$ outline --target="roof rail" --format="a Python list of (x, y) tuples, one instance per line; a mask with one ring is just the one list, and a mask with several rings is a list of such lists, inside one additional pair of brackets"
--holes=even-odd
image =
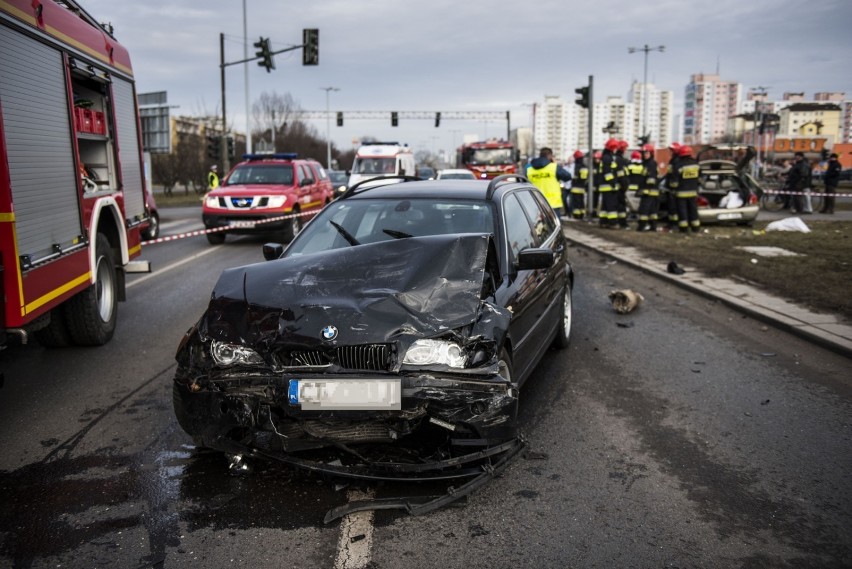
[(486, 193), (486, 199), (490, 200), (497, 188), (502, 183), (507, 183), (513, 180), (516, 182), (525, 183), (523, 182), (530, 183), (526, 177), (519, 174), (503, 174), (492, 179), (489, 184)]
[[(373, 184), (375, 182), (389, 180), (397, 180), (401, 182), (423, 181), (419, 178), (414, 176), (402, 175), (389, 175), (387, 176), (379, 176), (362, 180), (347, 189), (338, 199), (344, 199), (353, 195), (360, 189), (361, 192), (365, 191), (374, 187), (382, 186), (387, 184)], [(369, 184), (372, 184), (367, 187), (361, 187)]]

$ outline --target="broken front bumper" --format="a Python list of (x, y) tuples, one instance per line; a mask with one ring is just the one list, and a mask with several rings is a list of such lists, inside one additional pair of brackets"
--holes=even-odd
[[(232, 454), (250, 452), (258, 456), (282, 460), (298, 467), (348, 477), (372, 479), (443, 479), (476, 476), (482, 472), (481, 466), (517, 446), (517, 390), (499, 376), (480, 379), (411, 374), (395, 377), (401, 390), (398, 409), (329, 409), (307, 410), (300, 404), (292, 404), (293, 382), (335, 379), (320, 375), (292, 377), (245, 376), (203, 381), (176, 377), (174, 385), (174, 407), (180, 425), (198, 444)], [(376, 377), (346, 375), (345, 379), (370, 381)]]

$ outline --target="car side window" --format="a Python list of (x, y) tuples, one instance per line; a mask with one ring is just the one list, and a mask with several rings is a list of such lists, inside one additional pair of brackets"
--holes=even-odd
[(309, 167), (308, 169), (305, 164), (300, 165), (300, 170), (302, 174), (303, 179), (308, 181), (301, 183), (308, 184), (313, 183), (314, 179), (311, 173)]
[(552, 207), (547, 204), (540, 192), (525, 191), (521, 191), (516, 194), (523, 208), (531, 221), (536, 241), (536, 246), (540, 246), (546, 241), (556, 228)]
[(524, 210), (516, 196), (519, 192), (515, 192), (504, 197), (503, 211), (506, 227), (506, 233), (510, 259), (510, 263), (514, 263), (518, 256), (519, 252), (525, 249), (536, 247), (536, 239)]

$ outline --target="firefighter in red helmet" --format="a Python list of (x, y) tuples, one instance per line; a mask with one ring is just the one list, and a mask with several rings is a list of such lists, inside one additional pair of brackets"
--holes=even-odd
[(600, 226), (606, 228), (616, 227), (618, 214), (617, 179), (619, 168), (617, 160), (614, 154), (618, 147), (618, 141), (611, 138), (605, 142), (601, 158), (598, 164), (599, 184), (598, 190), (600, 194), (601, 204), (599, 216)]
[(628, 170), (629, 160), (626, 155), (626, 151), (629, 145), (627, 141), (623, 140), (619, 140), (615, 155), (618, 164), (616, 193), (617, 197), (617, 226), (623, 229), (628, 229), (627, 216), (627, 202), (626, 197), (628, 189)]
[(642, 148), (642, 163), (644, 174), (644, 178), (639, 190), (640, 200), (638, 213), (639, 219), (639, 224), (638, 229), (642, 231), (656, 231), (657, 225), (660, 192), (657, 185), (658, 167), (654, 154), (654, 146), (651, 144), (645, 144)]
[(583, 219), (585, 216), (585, 194), (587, 189), (589, 174), (589, 168), (585, 161), (583, 152), (578, 150), (573, 154), (574, 162), (574, 172), (572, 178), (570, 196), (570, 209), (572, 213), (572, 217), (576, 219)]
[(674, 192), (677, 210), (678, 228), (683, 234), (691, 229), (694, 233), (700, 231), (700, 221), (698, 217), (696, 198), (698, 194), (700, 169), (698, 163), (692, 155), (692, 148), (688, 146), (679, 146), (678, 151), (678, 159), (673, 171), (673, 181), (674, 187), (670, 189)]
[(669, 230), (674, 230), (677, 226), (678, 219), (677, 208), (673, 187), (675, 183), (674, 171), (680, 158), (678, 153), (681, 146), (678, 142), (673, 142), (669, 145), (670, 157), (665, 178), (665, 185), (668, 190), (664, 196), (667, 213), (667, 222)]

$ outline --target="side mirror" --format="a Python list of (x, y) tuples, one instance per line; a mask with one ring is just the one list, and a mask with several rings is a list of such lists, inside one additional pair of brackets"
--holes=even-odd
[(278, 243), (267, 243), (262, 246), (262, 251), (264, 259), (268, 261), (274, 260), (280, 258), (283, 253), (284, 249), (283, 245)]
[(517, 262), (518, 270), (527, 270), (548, 269), (553, 263), (554, 259), (553, 252), (549, 249), (526, 249), (519, 252)]

